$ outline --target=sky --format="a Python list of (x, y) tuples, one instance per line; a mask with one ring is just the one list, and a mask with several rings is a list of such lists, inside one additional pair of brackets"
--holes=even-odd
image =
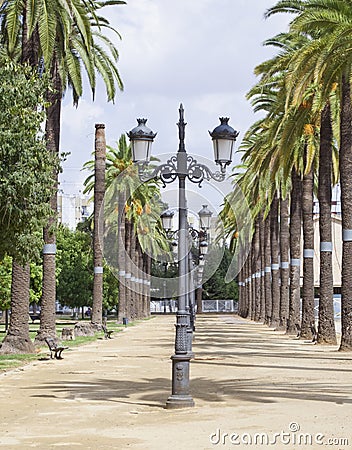
[[(280, 32), (286, 31), (290, 17), (281, 14), (264, 20), (264, 11), (277, 2), (271, 0), (127, 0), (127, 4), (105, 9), (112, 26), (118, 30), (123, 40), (115, 40), (120, 56), (118, 68), (124, 83), (124, 92), (118, 92), (114, 104), (106, 102), (105, 89), (102, 82), (98, 83), (96, 98), (93, 103), (88, 87), (77, 108), (73, 107), (70, 92), (64, 99), (62, 113), (61, 152), (71, 152), (64, 164), (60, 187), (66, 193), (77, 193), (82, 190), (82, 182), (88, 174), (81, 170), (84, 163), (93, 157), (95, 123), (105, 123), (107, 144), (114, 146), (120, 135), (132, 129), (137, 124), (136, 118), (143, 117), (148, 119), (147, 125), (157, 134), (153, 146), (153, 154), (164, 159), (176, 153), (178, 148), (178, 110), (180, 103), (184, 105), (186, 126), (186, 150), (198, 160), (198, 155), (211, 164), (213, 157), (212, 144), (208, 132), (218, 126), (220, 116), (230, 117), (230, 125), (240, 133), (236, 143), (236, 150), (247, 129), (258, 117), (253, 114), (251, 106), (245, 96), (256, 81), (253, 71), (256, 65), (271, 57), (274, 49), (262, 46), (264, 41)], [(209, 201), (208, 186), (198, 197), (196, 203), (200, 206)], [(213, 202), (215, 210), (230, 183), (225, 184)], [(168, 195), (174, 196), (176, 187)], [(236, 154), (234, 164), (240, 161)]]

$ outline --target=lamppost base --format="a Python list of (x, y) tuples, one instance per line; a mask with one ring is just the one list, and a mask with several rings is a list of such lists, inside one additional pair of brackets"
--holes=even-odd
[(193, 398), (189, 395), (171, 395), (168, 399), (165, 405), (166, 409), (177, 409), (194, 407), (195, 405)]

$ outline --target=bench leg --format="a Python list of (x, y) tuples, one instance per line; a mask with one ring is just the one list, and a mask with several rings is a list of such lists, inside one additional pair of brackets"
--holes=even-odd
[(60, 350), (55, 351), (55, 358), (58, 359), (63, 359), (61, 355), (63, 349), (58, 349)]

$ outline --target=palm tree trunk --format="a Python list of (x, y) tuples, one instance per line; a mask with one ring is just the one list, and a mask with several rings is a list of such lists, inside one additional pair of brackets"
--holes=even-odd
[(332, 193), (331, 188), (332, 156), (332, 140), (333, 136), (332, 131), (330, 105), (328, 102), (321, 113), (320, 141), (319, 164), (319, 181), (318, 190), (319, 208), (320, 254), (320, 284), (319, 307), (318, 337), (317, 342), (327, 344), (336, 345), (336, 336), (334, 319), (333, 296), (332, 246), (331, 200)]
[(281, 257), (280, 266), (280, 276), (281, 280), (280, 289), (280, 329), (286, 331), (287, 327), (289, 312), (289, 201), (287, 196), (286, 199), (281, 198), (280, 203), (280, 253)]
[(251, 252), (249, 251), (246, 262), (246, 298), (247, 302), (246, 305), (246, 309), (244, 317), (251, 317), (252, 305), (252, 283), (251, 258)]
[(290, 278), (289, 301), (289, 317), (287, 329), (287, 334), (293, 334), (297, 333), (297, 327), (300, 326), (300, 269), (301, 247), (301, 227), (302, 217), (301, 198), (302, 194), (301, 189), (301, 180), (295, 168), (292, 168), (291, 181), (292, 187), (291, 192), (290, 215), (290, 223), (289, 227), (290, 237)]
[(271, 249), (272, 293), (272, 306), (271, 321), (270, 326), (275, 328), (279, 327), (280, 323), (280, 318), (279, 314), (280, 310), (280, 282), (279, 259), (279, 231), (278, 212), (279, 200), (276, 192), (274, 199), (273, 199), (270, 212), (270, 229), (271, 233), (270, 237)]
[(341, 298), (341, 309), (342, 313), (341, 320), (341, 342), (339, 350), (352, 350), (352, 252), (352, 156), (352, 137), (351, 133), (352, 113), (351, 97), (350, 74), (344, 74), (342, 78), (342, 95), (340, 140), (341, 138), (340, 159), (339, 163), (340, 167), (341, 195), (342, 219), (343, 247), (342, 254), (342, 275)]
[(243, 260), (243, 256), (242, 251), (240, 251), (238, 257), (238, 264), (240, 268), (239, 274), (238, 277), (238, 293), (239, 297), (238, 302), (238, 314), (242, 317), (244, 316), (244, 312), (246, 308), (245, 286), (245, 280), (246, 276), (245, 269), (245, 263)]
[(93, 286), (93, 298), (91, 324), (100, 331), (102, 324), (103, 292), (103, 259), (104, 237), (104, 206), (105, 184), (106, 151), (105, 128), (105, 124), (95, 124), (95, 172), (94, 195), (94, 223), (93, 246), (94, 273)]
[(131, 283), (131, 257), (132, 235), (132, 223), (126, 219), (125, 228), (125, 240), (126, 256), (125, 265), (126, 271), (125, 275), (126, 295), (126, 318), (131, 320), (133, 317), (133, 299)]
[(264, 252), (265, 246), (264, 244), (265, 240), (265, 226), (264, 222), (263, 213), (260, 214), (259, 224), (260, 246), (260, 308), (259, 321), (265, 323), (265, 280), (264, 278), (265, 274), (264, 270), (265, 264), (265, 256)]
[(248, 258), (247, 256), (243, 264), (243, 284), (244, 282), (243, 289), (243, 307), (241, 313), (241, 317), (246, 318), (248, 314), (248, 300), (249, 302), (248, 295), (248, 271), (247, 262)]
[(247, 270), (248, 274), (247, 283), (247, 291), (248, 301), (247, 318), (252, 319), (253, 304), (253, 300), (252, 281), (253, 281), (252, 276), (252, 251), (253, 253), (252, 247), (252, 243), (251, 245), (247, 260)]
[(264, 275), (265, 297), (265, 317), (264, 324), (270, 325), (271, 321), (272, 307), (272, 298), (271, 275), (271, 255), (270, 232), (270, 214), (265, 218), (264, 225)]
[(252, 264), (252, 273), (254, 274), (253, 283), (254, 302), (254, 306), (253, 317), (255, 321), (259, 321), (260, 313), (260, 280), (259, 276), (261, 271), (260, 262), (260, 237), (259, 218), (257, 218), (255, 222), (255, 229), (252, 243), (253, 247)]
[(35, 348), (30, 338), (29, 331), (28, 313), (29, 309), (29, 293), (30, 271), (28, 262), (23, 268), (17, 261), (13, 261), (12, 268), (11, 306), (10, 325), (7, 334), (0, 347), (0, 354), (23, 353), (35, 353)]
[[(50, 336), (56, 340), (56, 322), (55, 318), (56, 308), (56, 238), (55, 229), (57, 218), (57, 195), (56, 190), (50, 200), (50, 204), (52, 211), (52, 215), (43, 231), (44, 242), (43, 259), (43, 281), (41, 305), (41, 317), (40, 326), (35, 341), (39, 343)], [(50, 105), (47, 110), (46, 130), (47, 148), (48, 152), (58, 156), (60, 150), (59, 146), (60, 134), (62, 90), (62, 85), (57, 62), (55, 58), (52, 62), (51, 75), (53, 82), (53, 89), (48, 91), (47, 95), (47, 99)], [(54, 176), (56, 189), (58, 185), (58, 174), (56, 170)]]
[(304, 174), (303, 181), (302, 200), (303, 222), (303, 242), (304, 246), (303, 263), (303, 279), (302, 302), (301, 338), (311, 339), (312, 335), (311, 326), (315, 325), (314, 308), (314, 239), (313, 216), (313, 168), (311, 168), (309, 172)]
[(126, 196), (124, 191), (119, 193), (118, 200), (118, 268), (119, 272), (118, 274), (119, 280), (118, 303), (118, 321), (122, 322), (124, 318), (128, 317), (127, 315), (126, 292), (126, 282), (125, 278), (126, 272), (126, 267), (125, 230), (125, 222), (124, 209)]

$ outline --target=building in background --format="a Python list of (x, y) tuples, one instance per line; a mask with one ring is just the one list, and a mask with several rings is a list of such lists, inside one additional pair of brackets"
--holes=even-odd
[(89, 201), (88, 197), (81, 194), (66, 194), (59, 190), (58, 197), (58, 221), (66, 226), (72, 230), (76, 229), (78, 223), (82, 222), (88, 218), (92, 214), (93, 210), (93, 203)]

